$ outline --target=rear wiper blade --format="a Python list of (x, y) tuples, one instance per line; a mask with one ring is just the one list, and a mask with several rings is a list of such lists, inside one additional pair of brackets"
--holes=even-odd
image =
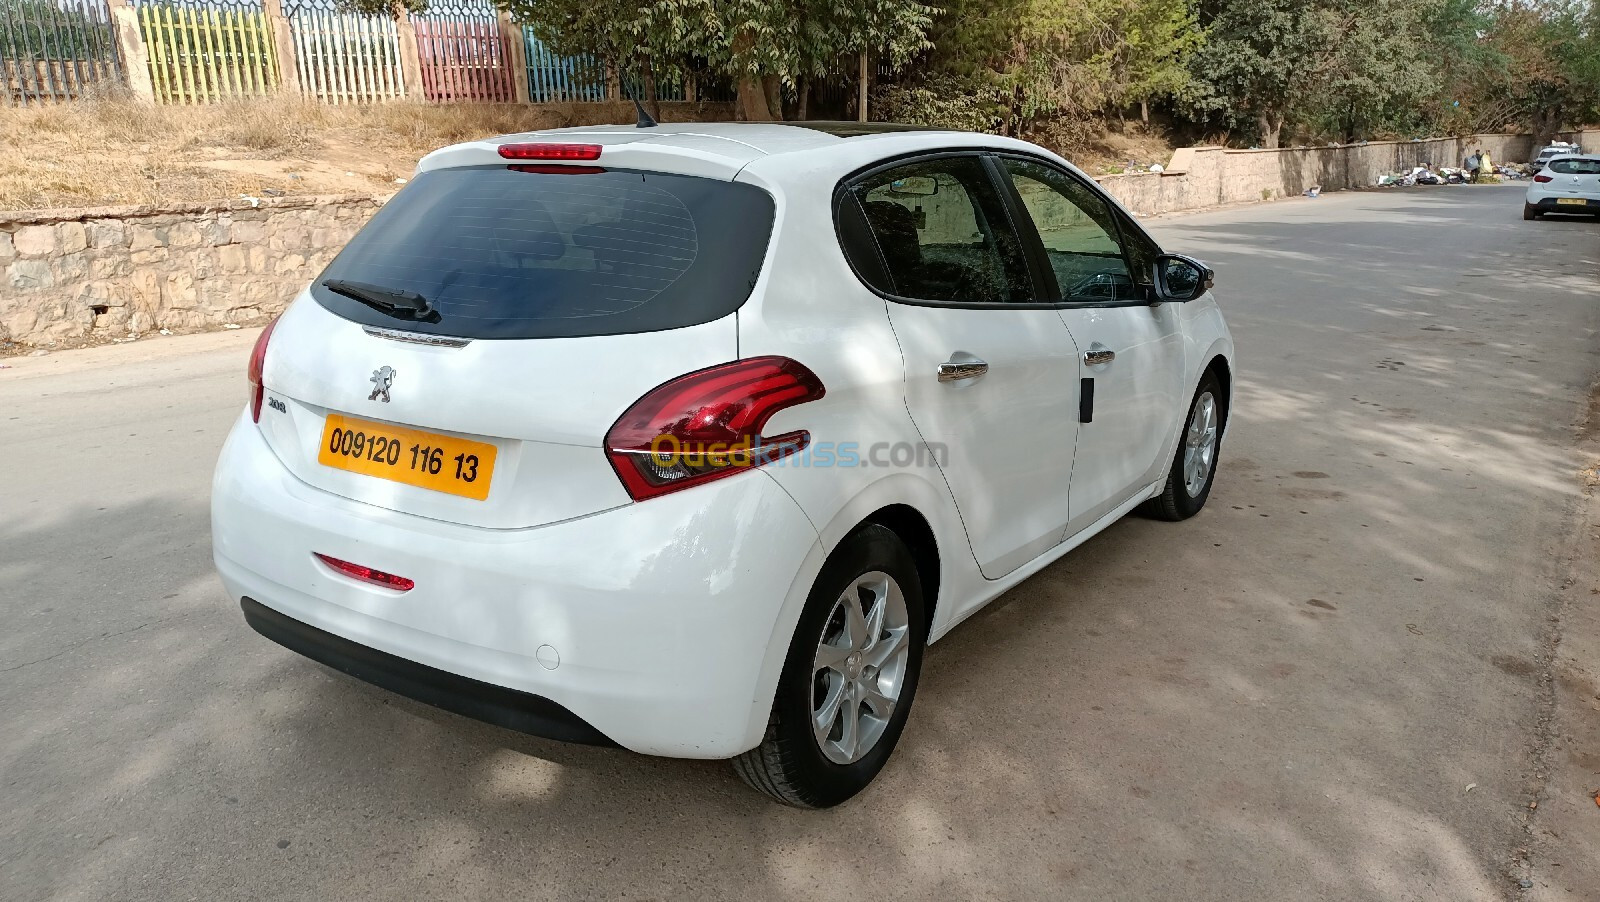
[(337, 279), (328, 279), (321, 282), (322, 286), (334, 292), (361, 302), (382, 312), (401, 319), (437, 322), (438, 314), (426, 297), (418, 293), (406, 290), (388, 288), (374, 284)]

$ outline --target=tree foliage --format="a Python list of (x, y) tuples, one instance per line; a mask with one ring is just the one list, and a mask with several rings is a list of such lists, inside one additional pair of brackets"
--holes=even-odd
[(926, 34), (936, 9), (913, 0), (497, 0), (516, 20), (531, 27), (537, 36), (559, 54), (589, 54), (637, 72), (648, 85), (651, 72), (660, 72), (690, 58), (704, 60), (714, 70), (734, 78), (739, 83), (739, 106), (751, 119), (782, 118), (780, 90), (836, 71), (863, 51), (898, 68), (928, 46)]
[(1130, 106), (1185, 94), (1190, 80), (1185, 58), (1201, 41), (1192, 0), (949, 0), (931, 35), (930, 75), (960, 84), (990, 103), (992, 114), (1007, 132), (1026, 132), (1046, 121), (1087, 123), (1104, 114), (1118, 112)]
[(1600, 84), (1600, 35), (1597, 31), (1597, 8), (1591, 0), (1253, 0), (1207, 0), (1201, 12), (1206, 40), (1188, 61), (1197, 86), (1191, 113), (1256, 137), (1264, 146), (1276, 146), (1285, 127), (1307, 140), (1351, 140), (1431, 132), (1529, 128), (1546, 134), (1593, 118)]
[[(740, 118), (765, 119), (807, 114), (808, 87), (817, 80), (853, 81), (860, 58), (901, 73), (873, 86), (880, 113), (937, 124), (972, 126), (1070, 141), (1108, 119), (1150, 115), (1193, 132), (1222, 132), (1239, 143), (1326, 142), (1500, 129), (1531, 129), (1543, 136), (1600, 119), (1600, 0), (931, 0), (493, 0), (558, 53), (603, 59), (617, 78), (653, 97), (656, 79), (681, 77), (689, 66), (735, 80)], [(429, 0), (339, 0), (364, 11), (423, 10)]]

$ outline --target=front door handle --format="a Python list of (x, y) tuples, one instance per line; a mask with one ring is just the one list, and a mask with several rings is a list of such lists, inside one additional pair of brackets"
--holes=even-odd
[(942, 383), (971, 379), (985, 374), (990, 367), (987, 363), (978, 359), (970, 359), (961, 361), (951, 361), (940, 364), (938, 368), (938, 381)]
[(1092, 366), (1110, 363), (1115, 359), (1115, 352), (1102, 346), (1093, 346), (1083, 354), (1083, 360), (1086, 365)]

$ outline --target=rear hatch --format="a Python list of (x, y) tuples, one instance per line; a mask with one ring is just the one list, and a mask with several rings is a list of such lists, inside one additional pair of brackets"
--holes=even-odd
[(1547, 165), (1547, 172), (1553, 179), (1546, 187), (1553, 192), (1587, 198), (1600, 197), (1600, 158), (1576, 157), (1556, 158)]
[(261, 428), (270, 446), (298, 477), (316, 487), (353, 500), (440, 520), (493, 528), (522, 528), (569, 519), (630, 502), (602, 447), (607, 430), (632, 403), (663, 381), (738, 357), (736, 310), (748, 298), (764, 260), (773, 220), (773, 201), (757, 188), (724, 180), (584, 166), (487, 165), (424, 171), (378, 213), (277, 323), (266, 352)]

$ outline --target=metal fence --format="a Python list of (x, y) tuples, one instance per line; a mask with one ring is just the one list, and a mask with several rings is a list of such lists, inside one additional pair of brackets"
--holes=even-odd
[[(594, 102), (645, 95), (637, 71), (623, 66), (621, 72), (590, 56), (558, 57), (528, 29), (508, 25), (491, 0), (432, 0), (425, 13), (398, 22), (387, 14), (355, 15), (337, 0), (132, 0), (113, 15), (107, 0), (0, 0), (0, 106), (72, 100), (97, 83), (121, 84), (131, 79), (119, 51), (119, 37), (134, 60), (141, 41), (148, 66), (149, 88), (143, 87), (143, 72), (131, 80), (134, 91), (164, 103), (202, 103), (275, 92), (287, 77), (304, 95), (333, 104), (374, 102), (419, 95), (431, 102), (516, 102), (524, 74), (529, 102)], [(665, 101), (724, 101), (734, 99), (733, 82), (704, 71), (704, 61), (686, 61), (684, 66), (662, 66), (656, 77), (656, 98)], [(415, 34), (415, 63), (408, 48)]]
[(0, 0), (0, 105), (26, 105), (62, 101), (80, 97), (88, 88), (102, 82), (121, 83), (121, 65), (104, 0)]
[(586, 56), (561, 57), (555, 54), (526, 27), (522, 31), (530, 98), (532, 102), (600, 101), (606, 99), (606, 73), (604, 64), (595, 58)]
[(416, 35), (424, 93), (427, 100), (437, 102), (467, 101), (490, 102), (508, 102), (516, 100), (516, 86), (510, 63), (510, 52), (502, 33), (496, 8), (485, 0), (438, 0), (429, 5), (426, 13), (412, 19)]
[(394, 21), (387, 17), (354, 15), (312, 10), (303, 10), (289, 15), (299, 84), (302, 93), (333, 104), (389, 100), (405, 97), (405, 87), (399, 53), (398, 34)]
[(271, 29), (260, 6), (251, 0), (211, 0), (204, 4), (169, 1), (138, 6), (139, 23), (148, 54), (152, 85), (157, 101), (185, 103), (206, 102), (266, 94), (276, 89), (280, 77)]

